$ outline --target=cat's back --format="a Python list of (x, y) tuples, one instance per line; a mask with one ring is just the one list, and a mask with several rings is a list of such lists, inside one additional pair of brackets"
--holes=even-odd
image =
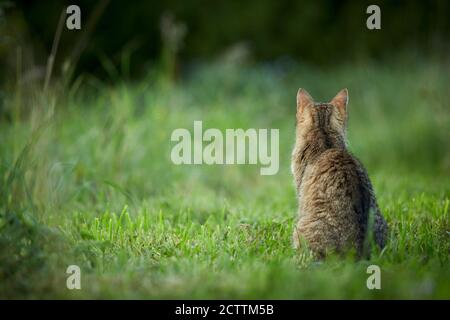
[(317, 201), (331, 201), (332, 205), (336, 205), (335, 201), (348, 201), (352, 200), (350, 205), (361, 197), (364, 190), (369, 188), (364, 168), (356, 158), (344, 149), (331, 148), (321, 154), (315, 161), (310, 164), (305, 173), (303, 193), (312, 193)]
[(370, 192), (371, 187), (364, 168), (356, 158), (344, 149), (338, 149), (332, 148), (322, 153), (315, 161), (310, 164), (306, 170), (300, 197), (302, 198), (303, 208), (303, 212), (312, 214), (318, 217), (326, 215), (328, 219), (343, 219), (347, 222), (359, 223), (360, 217), (357, 215), (364, 215), (371, 205)]
[(360, 165), (359, 161), (344, 149), (329, 149), (321, 154), (316, 160), (310, 164), (306, 170), (299, 197), (301, 217), (298, 230), (307, 237), (313, 247), (321, 248), (331, 246), (339, 249), (354, 241), (361, 242), (363, 236), (364, 226), (367, 220), (367, 214), (371, 204), (370, 182), (368, 182), (364, 168)]

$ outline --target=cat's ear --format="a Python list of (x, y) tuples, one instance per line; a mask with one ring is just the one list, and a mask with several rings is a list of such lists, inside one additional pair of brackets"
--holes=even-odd
[(305, 107), (309, 105), (314, 105), (314, 101), (310, 94), (304, 89), (300, 88), (298, 91), (297, 96), (297, 114), (301, 114)]
[(344, 116), (346, 115), (347, 106), (348, 102), (348, 91), (345, 87), (345, 89), (343, 89), (331, 100), (330, 104), (334, 105), (338, 109), (340, 113)]

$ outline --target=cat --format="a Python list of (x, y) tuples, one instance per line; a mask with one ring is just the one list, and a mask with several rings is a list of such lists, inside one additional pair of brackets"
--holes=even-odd
[(297, 94), (296, 131), (296, 141), (292, 156), (292, 163), (291, 167), (297, 191), (299, 217), (293, 233), (294, 248), (298, 248), (302, 239), (317, 257), (322, 258), (331, 252), (343, 253), (354, 248), (359, 256), (370, 254), (370, 238), (381, 248), (385, 246), (387, 238), (387, 224), (379, 209), (371, 183), (367, 173), (360, 161), (347, 150), (346, 142), (348, 91), (344, 88), (328, 103), (316, 103), (306, 90), (300, 88)]

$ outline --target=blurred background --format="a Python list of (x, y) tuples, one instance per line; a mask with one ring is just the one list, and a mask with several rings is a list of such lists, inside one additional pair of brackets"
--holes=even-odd
[[(0, 297), (167, 298), (449, 298), (448, 240), (450, 184), (450, 1), (423, 1), (268, 1), (115, 1), (0, 1)], [(295, 97), (299, 87), (306, 88), (317, 101), (328, 101), (343, 87), (349, 88), (349, 147), (367, 167), (381, 208), (391, 228), (392, 241), (384, 252), (373, 259), (387, 270), (387, 279), (380, 293), (365, 289), (366, 266), (347, 261), (316, 265), (291, 249), (291, 236), (297, 213), (297, 200), (290, 171), (290, 157), (295, 138)], [(192, 129), (194, 119), (203, 121), (203, 128), (276, 128), (280, 130), (280, 170), (276, 176), (260, 176), (259, 165), (176, 166), (170, 160), (172, 130), (179, 128)], [(67, 292), (64, 269), (76, 261), (89, 281), (80, 292)], [(65, 9), (73, 3), (81, 8), (81, 30), (67, 30)], [(381, 30), (368, 30), (366, 8), (373, 3), (381, 8)]]
[(449, 18), (450, 4), (446, 1), (408, 1), (404, 0), (376, 1), (381, 9), (382, 29), (371, 31), (366, 28), (367, 13), (366, 8), (373, 2), (367, 1), (332, 1), (328, 0), (308, 1), (207, 1), (202, 0), (182, 1), (143, 1), (132, 5), (122, 1), (4, 1), (0, 2), (0, 62), (0, 78), (2, 82), (10, 80), (10, 75), (15, 73), (18, 47), (22, 54), (22, 66), (30, 73), (24, 76), (30, 77), (42, 75), (54, 40), (61, 12), (70, 4), (79, 4), (82, 14), (82, 30), (72, 31), (63, 28), (58, 47), (55, 64), (56, 76), (60, 73), (65, 62), (70, 62), (75, 65), (75, 75), (88, 71), (102, 78), (110, 76), (105, 68), (122, 70), (122, 76), (135, 78), (146, 74), (153, 65), (162, 61), (177, 74), (182, 73), (197, 62), (214, 59), (221, 55), (241, 56), (251, 62), (280, 61), (292, 60), (315, 65), (326, 66), (371, 59), (385, 59), (407, 52), (447, 56), (449, 48), (450, 24)]

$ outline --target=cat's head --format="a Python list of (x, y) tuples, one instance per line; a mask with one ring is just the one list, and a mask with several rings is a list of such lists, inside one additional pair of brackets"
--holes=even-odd
[(319, 131), (340, 138), (345, 141), (347, 122), (348, 89), (341, 90), (329, 103), (316, 103), (307, 91), (301, 88), (297, 94), (297, 112), (296, 117), (297, 135), (305, 136), (310, 132)]

